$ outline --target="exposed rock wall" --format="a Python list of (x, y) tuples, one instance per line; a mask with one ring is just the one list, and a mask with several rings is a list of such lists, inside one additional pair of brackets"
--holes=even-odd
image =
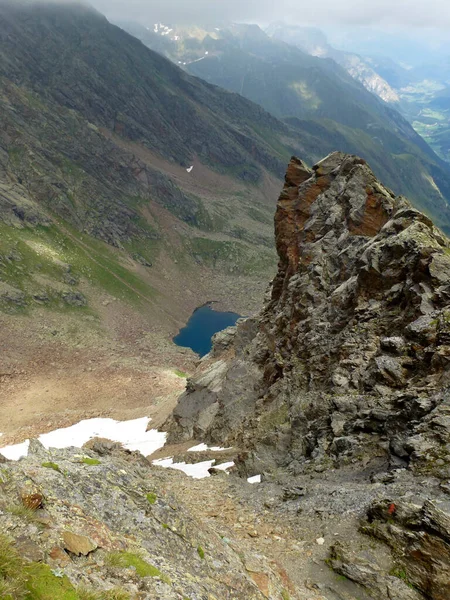
[(425, 215), (412, 208), (407, 199), (397, 197), (377, 180), (363, 159), (335, 152), (310, 169), (295, 157), (290, 163), (275, 219), (279, 269), (263, 312), (255, 318), (239, 323), (234, 336), (220, 337), (212, 354), (204, 359), (173, 414), (169, 428), (172, 439), (198, 437), (225, 444), (236, 444), (246, 452), (243, 456), (247, 471), (270, 471), (280, 466), (295, 474), (311, 467), (317, 470), (357, 461), (405, 466), (443, 478), (450, 476), (450, 404), (448, 395), (450, 344), (450, 243)]

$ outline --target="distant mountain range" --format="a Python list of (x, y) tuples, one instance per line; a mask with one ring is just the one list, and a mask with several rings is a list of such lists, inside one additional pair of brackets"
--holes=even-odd
[(74, 4), (36, 4), (0, 0), (0, 108), (2, 115), (0, 136), (0, 310), (27, 314), (33, 307), (58, 311), (96, 311), (99, 304), (115, 298), (132, 306), (140, 315), (148, 314), (164, 335), (175, 330), (195, 306), (212, 298), (222, 299), (228, 307), (247, 313), (259, 303), (268, 273), (275, 270), (276, 258), (272, 235), (274, 203), (287, 162), (294, 153), (312, 164), (316, 158), (338, 148), (362, 155), (396, 192), (408, 194), (446, 230), (450, 230), (450, 170), (420, 138), (402, 116), (371, 93), (332, 60), (313, 57), (295, 47), (271, 38), (256, 26), (233, 26), (207, 30), (171, 28), (163, 24), (134, 28), (141, 39), (182, 64), (183, 70), (86, 6)]
[(338, 50), (329, 44), (326, 36), (321, 30), (310, 27), (303, 27), (281, 23), (274, 23), (267, 28), (266, 32), (270, 37), (283, 41), (299, 48), (311, 55), (323, 58), (331, 58), (345, 69), (355, 79), (364, 85), (364, 87), (378, 96), (388, 103), (398, 103), (400, 99), (397, 93), (389, 84), (371, 65), (369, 61), (354, 53)]
[[(270, 29), (271, 37), (255, 25), (221, 25), (207, 28), (189, 27), (157, 23), (147, 25), (121, 24), (145, 44), (166, 56), (190, 73), (211, 83), (240, 94), (257, 103), (297, 132), (303, 158), (311, 162), (338, 148), (364, 157), (379, 175), (398, 193), (402, 193), (413, 199), (419, 207), (433, 216), (443, 228), (447, 228), (448, 212), (447, 200), (450, 196), (449, 166), (437, 156), (399, 112), (369, 91), (333, 59), (313, 56), (295, 46), (276, 39), (282, 32), (275, 26)], [(290, 38), (303, 30), (297, 28), (288, 28), (283, 32)], [(345, 61), (354, 60), (351, 55), (336, 53)]]

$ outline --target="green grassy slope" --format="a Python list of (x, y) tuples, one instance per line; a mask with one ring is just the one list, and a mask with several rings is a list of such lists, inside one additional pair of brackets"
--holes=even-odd
[[(67, 289), (78, 290), (78, 283), (66, 283), (67, 264), (78, 280), (98, 285), (119, 298), (139, 301), (156, 293), (153, 283), (164, 285), (163, 263), (166, 256), (174, 270), (195, 276), (204, 268), (219, 273), (256, 277), (276, 265), (271, 222), (276, 198), (266, 190), (277, 189), (290, 155), (298, 150), (295, 133), (256, 104), (192, 77), (89, 8), (78, 5), (37, 4), (0, 0), (0, 219), (3, 235), (0, 250), (0, 279), (4, 308), (14, 310), (37, 303), (50, 308), (67, 309)], [(143, 264), (152, 275), (140, 281), (139, 269)], [(50, 252), (41, 260), (37, 251), (39, 244)], [(7, 258), (17, 244), (16, 260)], [(101, 241), (117, 248), (112, 253)], [(193, 173), (186, 173), (191, 165), (196, 165)]]

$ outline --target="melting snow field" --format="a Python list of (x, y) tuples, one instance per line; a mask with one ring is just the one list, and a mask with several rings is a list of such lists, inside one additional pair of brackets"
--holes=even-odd
[(225, 471), (235, 465), (234, 462), (229, 462), (218, 465), (214, 465), (215, 461), (213, 460), (201, 462), (200, 463), (188, 464), (184, 462), (178, 463), (174, 463), (172, 458), (167, 458), (165, 459), (160, 459), (153, 461), (153, 465), (166, 468), (170, 468), (182, 471), (189, 476), (196, 479), (201, 479), (210, 477), (210, 473), (208, 471), (212, 466), (216, 469)]
[(222, 451), (231, 450), (231, 448), (211, 447), (208, 447), (206, 444), (202, 443), (198, 445), (188, 449), (188, 452), (195, 452), (210, 451), (217, 452)]
[[(165, 445), (166, 434), (155, 430), (146, 431), (151, 419), (146, 417), (128, 421), (116, 421), (112, 419), (102, 418), (91, 419), (82, 421), (70, 427), (59, 429), (46, 434), (42, 434), (38, 439), (46, 448), (55, 448), (80, 447), (94, 437), (99, 437), (122, 443), (128, 450), (138, 450), (146, 457)], [(29, 439), (22, 443), (0, 448), (0, 453), (10, 460), (17, 460), (28, 455)]]
[(261, 483), (261, 475), (255, 475), (257, 476), (249, 477), (247, 480), (250, 484)]
[[(139, 419), (124, 421), (117, 421), (106, 418), (99, 418), (84, 420), (70, 427), (58, 429), (48, 433), (40, 435), (38, 439), (47, 449), (52, 448), (60, 449), (70, 447), (80, 448), (91, 439), (97, 437), (104, 438), (120, 443), (129, 450), (141, 452), (144, 456), (148, 456), (164, 446), (167, 434), (156, 430), (146, 431), (151, 418), (144, 417)], [(233, 466), (235, 462), (226, 462), (215, 466), (215, 459), (192, 464), (173, 462), (173, 458), (165, 458), (153, 461), (154, 465), (166, 468), (170, 468), (182, 471), (192, 478), (199, 479), (210, 477), (208, 470), (212, 467), (216, 469), (225, 471)], [(26, 440), (25, 442), (0, 448), (0, 453), (10, 460), (17, 460), (28, 455), (30, 441)], [(209, 447), (203, 443), (188, 449), (189, 452), (211, 451), (216, 452), (229, 449), (217, 447)], [(259, 483), (261, 479), (261, 474), (247, 479), (251, 483)]]

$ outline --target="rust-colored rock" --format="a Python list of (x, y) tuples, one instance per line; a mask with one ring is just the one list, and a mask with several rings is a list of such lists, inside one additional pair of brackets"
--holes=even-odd
[(49, 552), (49, 559), (54, 562), (55, 565), (59, 567), (63, 567), (67, 566), (70, 562), (70, 558), (66, 552), (61, 548), (56, 546)]
[(270, 579), (268, 575), (264, 573), (260, 572), (251, 572), (250, 575), (253, 580), (263, 595), (268, 599), (270, 595)]
[(64, 543), (64, 548), (68, 551), (77, 556), (81, 555), (86, 556), (91, 552), (97, 549), (98, 545), (86, 536), (76, 534), (70, 531), (64, 531), (62, 535)]
[(22, 504), (27, 508), (34, 511), (42, 508), (44, 499), (42, 494), (38, 493), (31, 494), (26, 494), (22, 496)]

